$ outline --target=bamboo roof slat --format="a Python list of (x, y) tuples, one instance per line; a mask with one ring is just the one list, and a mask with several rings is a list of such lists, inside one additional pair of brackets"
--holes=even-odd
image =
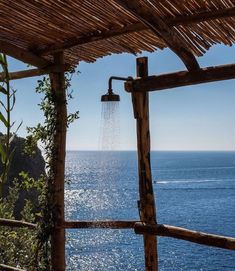
[[(39, 55), (47, 61), (51, 61), (53, 52), (64, 50), (66, 64), (76, 65), (80, 61), (92, 62), (101, 57), (115, 53), (129, 52), (135, 54), (145, 51), (151, 52), (157, 49), (162, 49), (169, 46), (156, 25), (156, 31), (140, 19), (137, 15), (123, 7), (118, 0), (62, 0), (6, 0), (0, 2), (0, 41), (7, 42), (23, 50)], [(224, 44), (230, 46), (235, 42), (235, 0), (212, 0), (208, 1), (188, 0), (183, 1), (173, 0), (142, 0), (138, 1), (152, 17), (159, 18), (174, 32), (191, 54), (197, 57), (203, 55), (213, 44)]]

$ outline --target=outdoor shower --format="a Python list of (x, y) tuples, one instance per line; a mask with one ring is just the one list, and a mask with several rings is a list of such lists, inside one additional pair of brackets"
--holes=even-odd
[(112, 87), (112, 80), (118, 80), (125, 81), (132, 80), (132, 77), (126, 77), (128, 78), (122, 77), (112, 76), (109, 78), (108, 87), (108, 92), (104, 95), (101, 96), (101, 102), (119, 102), (120, 100), (120, 96), (114, 93)]
[(119, 80), (123, 81), (132, 80), (131, 76), (127, 78), (121, 77), (112, 76), (109, 78), (108, 85), (108, 89), (107, 93), (101, 96), (102, 107), (101, 114), (101, 124), (99, 142), (99, 146), (100, 150), (106, 151), (109, 150), (118, 150), (120, 146), (120, 114), (119, 107), (120, 97), (119, 95), (114, 93), (112, 87), (112, 80)]

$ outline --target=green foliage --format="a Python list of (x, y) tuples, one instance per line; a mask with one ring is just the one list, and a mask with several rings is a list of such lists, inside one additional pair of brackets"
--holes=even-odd
[[(0, 64), (5, 75), (5, 79), (0, 87), (0, 101), (1, 107), (0, 118), (0, 122), (5, 129), (5, 135), (1, 135), (0, 142), (0, 157), (2, 165), (0, 175), (0, 218), (15, 219), (15, 210), (19, 196), (20, 191), (33, 191), (39, 195), (38, 201), (33, 201), (26, 200), (21, 215), (23, 220), (34, 223), (43, 217), (40, 211), (45, 201), (45, 176), (37, 180), (29, 177), (28, 173), (22, 172), (19, 177), (19, 180), (15, 179), (12, 186), (9, 189), (8, 195), (4, 198), (2, 197), (3, 186), (8, 177), (12, 159), (14, 154), (14, 149), (10, 148), (10, 146), (21, 124), (17, 128), (14, 133), (10, 133), (14, 123), (11, 123), (11, 111), (13, 110), (15, 103), (15, 95), (16, 91), (11, 89), (10, 86), (7, 61), (6, 56), (0, 54)], [(39, 249), (38, 240), (38, 231), (25, 228), (18, 228), (0, 227), (0, 263), (9, 265), (15, 267), (20, 267), (25, 268), (28, 270), (46, 270), (43, 259), (41, 261), (43, 251)], [(23, 182), (19, 182), (20, 179)], [(37, 212), (34, 210), (40, 210)]]
[[(43, 261), (39, 260), (43, 252), (38, 249), (38, 232), (39, 231), (25, 228), (18, 228), (0, 227), (0, 263), (1, 263), (16, 267), (24, 268), (27, 270), (46, 270)], [(42, 176), (39, 180), (35, 180), (29, 177), (27, 173), (21, 171), (22, 183), (19, 183), (17, 179), (14, 182), (14, 186), (9, 189), (9, 195), (5, 198), (0, 198), (0, 216), (9, 219), (14, 219), (14, 211), (19, 195), (19, 191), (22, 189), (29, 191), (33, 189), (39, 189), (39, 191), (43, 191), (45, 180)], [(39, 217), (42, 217), (41, 213), (35, 213), (35, 208), (40, 209), (40, 208), (44, 201), (42, 198), (42, 194), (40, 194), (39, 201), (38, 203), (29, 200), (25, 200), (24, 208), (21, 212), (22, 220), (29, 222), (35, 223)]]
[[(32, 153), (34, 150), (39, 140), (42, 143), (45, 149), (46, 158), (50, 160), (53, 147), (53, 141), (55, 133), (56, 121), (55, 102), (55, 98), (53, 93), (51, 89), (50, 80), (48, 76), (44, 76), (42, 80), (38, 80), (38, 85), (36, 88), (36, 93), (43, 93), (44, 96), (39, 105), (40, 110), (43, 112), (45, 118), (43, 123), (39, 123), (34, 127), (28, 127), (27, 130), (28, 131), (27, 142), (25, 149), (27, 153)], [(68, 91), (71, 86), (71, 82), (72, 76), (76, 71), (72, 70), (65, 74), (65, 87), (67, 94), (67, 101), (73, 98), (72, 91)], [(68, 114), (67, 119), (67, 127), (74, 121), (79, 118), (79, 111)]]
[[(14, 219), (15, 206), (19, 196), (19, 192), (21, 188), (19, 183), (15, 179), (13, 187), (10, 187), (8, 196), (4, 199), (2, 194), (3, 190), (3, 186), (8, 177), (9, 171), (14, 153), (14, 149), (10, 150), (10, 145), (19, 127), (16, 130), (14, 134), (11, 133), (11, 129), (15, 123), (11, 123), (11, 111), (13, 110), (15, 103), (15, 95), (16, 91), (11, 89), (10, 86), (8, 68), (7, 59), (5, 55), (0, 54), (0, 65), (5, 76), (4, 80), (0, 86), (0, 103), (1, 107), (0, 116), (0, 122), (5, 129), (5, 136), (1, 136), (0, 145), (0, 155), (2, 167), (2, 170), (0, 174), (0, 217), (8, 219)], [(36, 242), (36, 232), (24, 228), (14, 229), (7, 227), (0, 227), (0, 263), (10, 265), (17, 267), (28, 267), (30, 264)], [(22, 212), (22, 218), (28, 221), (34, 222), (35, 218), (32, 211), (32, 204), (26, 202)]]
[[(46, 168), (47, 174), (46, 183), (40, 195), (40, 200), (43, 204), (42, 205), (41, 218), (38, 224), (38, 233), (37, 237), (38, 241), (38, 251), (43, 251), (43, 254), (37, 259), (43, 263), (45, 270), (49, 271), (51, 267), (50, 264), (50, 248), (51, 234), (54, 226), (53, 217), (55, 211), (56, 213), (56, 207), (54, 204), (52, 195), (54, 191), (53, 185), (54, 179), (53, 165), (56, 149), (55, 150), (54, 140), (56, 132), (56, 125), (57, 121), (56, 116), (56, 110), (55, 106), (56, 102), (56, 98), (52, 90), (49, 77), (43, 77), (43, 79), (38, 81), (38, 85), (36, 89), (36, 93), (43, 93), (44, 95), (39, 106), (44, 115), (44, 123), (40, 123), (33, 127), (28, 127), (27, 143), (25, 149), (25, 151), (32, 153), (35, 149), (38, 142), (40, 142), (44, 148), (44, 155), (46, 162)], [(68, 90), (71, 85), (71, 80), (74, 70), (66, 73), (65, 80), (65, 87), (67, 94), (67, 100), (72, 99), (72, 93)], [(75, 120), (79, 118), (79, 111), (67, 115), (67, 127)]]
[(15, 123), (11, 123), (11, 111), (13, 110), (15, 103), (15, 95), (16, 91), (11, 88), (10, 85), (7, 58), (5, 54), (0, 54), (0, 65), (3, 71), (5, 77), (0, 87), (0, 93), (1, 95), (0, 104), (3, 111), (0, 111), (0, 122), (5, 128), (6, 136), (1, 139), (0, 144), (0, 152), (2, 167), (2, 171), (0, 174), (0, 197), (2, 196), (2, 192), (4, 183), (6, 182), (8, 173), (11, 165), (12, 157), (13, 159), (14, 149), (10, 151), (10, 145), (13, 139), (21, 124), (12, 135), (11, 130)]
[[(4, 103), (1, 97), (1, 103), (3, 112), (0, 111), (0, 121), (6, 129), (6, 132), (7, 136), (3, 139), (2, 139), (0, 143), (1, 147), (0, 148), (1, 160), (3, 165), (3, 169), (0, 175), (0, 195), (1, 197), (3, 185), (6, 180), (7, 176), (7, 173), (9, 169), (9, 151), (10, 127), (10, 95), (11, 97), (9, 81), (8, 67), (6, 57), (5, 55), (0, 54), (0, 64), (2, 69), (5, 76), (5, 80), (3, 82), (1, 86), (1, 93), (6, 101), (6, 106)], [(3, 116), (5, 112), (6, 116)]]
[[(56, 111), (55, 107), (56, 101), (55, 97), (51, 88), (49, 77), (45, 77), (38, 81), (36, 92), (44, 95), (39, 106), (44, 115), (44, 122), (38, 124), (34, 127), (27, 127), (28, 133), (25, 149), (25, 152), (30, 155), (34, 154), (36, 150), (38, 142), (40, 142), (44, 148), (44, 155), (46, 162), (46, 176), (42, 176), (39, 180), (32, 179), (27, 172), (20, 172), (18, 180), (14, 180), (14, 186), (9, 189), (9, 194), (6, 198), (0, 197), (0, 217), (11, 219), (15, 219), (14, 212), (19, 196), (20, 190), (29, 191), (36, 191), (39, 199), (34, 201), (25, 200), (24, 208), (21, 213), (22, 219), (28, 222), (37, 223), (37, 229), (0, 227), (0, 263), (29, 270), (46, 271), (51, 270), (50, 261), (50, 240), (53, 227), (53, 214), (55, 207), (52, 199), (53, 189), (54, 174), (52, 166), (55, 152), (54, 139), (56, 131)], [(0, 187), (0, 191), (4, 181), (7, 179), (12, 158), (14, 154), (14, 150), (10, 152), (10, 145), (16, 132), (12, 134), (11, 129), (14, 123), (11, 123), (10, 115), (15, 103), (15, 90), (11, 90), (9, 82), (9, 77), (6, 57), (0, 54), (0, 64), (5, 74), (5, 80), (0, 87), (0, 95), (6, 99), (6, 104), (0, 99), (1, 108), (5, 111), (0, 111), (0, 122), (6, 129), (6, 136), (2, 137), (0, 144), (0, 157), (4, 166), (1, 174)], [(65, 84), (68, 100), (72, 98), (72, 92), (67, 91), (71, 84), (71, 78), (74, 70), (66, 74), (66, 79)], [(68, 114), (67, 119), (67, 126), (79, 117), (78, 112)]]

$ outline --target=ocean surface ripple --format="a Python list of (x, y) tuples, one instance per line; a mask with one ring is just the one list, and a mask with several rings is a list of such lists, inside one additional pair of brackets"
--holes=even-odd
[[(153, 180), (157, 209), (157, 218), (158, 222), (216, 234), (235, 236), (235, 152), (152, 152), (151, 156)], [(138, 177), (136, 152), (113, 152), (71, 151), (67, 153), (66, 174), (69, 183), (66, 188), (66, 220), (104, 220), (108, 219), (119, 220), (138, 220), (137, 202), (138, 198)], [(66, 235), (67, 239), (66, 250), (67, 270), (73, 271), (77, 270), (84, 271), (136, 271), (144, 270), (143, 239), (130, 230), (92, 229), (83, 229), (79, 230), (67, 230)], [(184, 241), (162, 237), (158, 238), (159, 270), (164, 271), (235, 271), (235, 252), (202, 246)]]

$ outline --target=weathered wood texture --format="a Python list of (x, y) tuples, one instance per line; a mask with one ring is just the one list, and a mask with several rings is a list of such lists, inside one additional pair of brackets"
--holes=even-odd
[(153, 8), (146, 5), (137, 0), (131, 0), (133, 1), (125, 0), (116, 0), (117, 4), (118, 3), (132, 14), (137, 17), (139, 21), (140, 21), (151, 29), (156, 35), (161, 37), (169, 48), (177, 54), (181, 59), (187, 68), (188, 70), (192, 70), (199, 69), (199, 66), (195, 57), (191, 51), (188, 48), (184, 38), (179, 36), (177, 32), (172, 28), (169, 27), (160, 17), (156, 15)]
[[(26, 78), (48, 74), (52, 72), (64, 72), (69, 70), (70, 66), (70, 65), (55, 65), (42, 69), (33, 69), (18, 71), (9, 73), (9, 78), (10, 80), (14, 80)], [(4, 81), (5, 77), (5, 75), (4, 73), (0, 73), (0, 82)]]
[(155, 235), (160, 236), (170, 237), (204, 245), (222, 248), (225, 249), (235, 250), (235, 238), (205, 233), (203, 232), (194, 231), (179, 227), (157, 224), (159, 225), (145, 225), (142, 223), (136, 223), (134, 228), (136, 233), (139, 234), (143, 234), (147, 233)]
[(26, 270), (14, 267), (9, 266), (4, 264), (0, 264), (0, 271), (26, 271)]
[[(115, 29), (111, 29), (103, 31), (96, 33), (88, 34), (78, 37), (74, 37), (61, 43), (56, 43), (49, 45), (42, 49), (35, 50), (36, 53), (40, 55), (44, 55), (48, 54), (62, 50), (69, 49), (76, 46), (88, 44), (94, 42), (102, 41), (108, 39), (132, 33), (147, 30), (150, 28), (148, 26), (140, 22), (137, 23), (131, 24), (126, 26), (122, 26)], [(182, 25), (187, 25), (200, 23), (208, 21), (215, 19), (221, 19), (235, 16), (235, 8), (227, 8), (219, 10), (211, 11), (207, 11), (189, 15), (178, 16), (164, 20), (168, 27), (172, 27)]]
[(49, 45), (42, 49), (35, 50), (36, 53), (40, 55), (44, 55), (55, 52), (67, 49), (80, 45), (86, 45), (90, 43), (96, 42), (116, 37), (123, 35), (148, 29), (146, 26), (141, 23), (136, 23), (138, 24), (133, 24), (123, 27), (119, 27), (115, 29), (107, 30), (104, 31), (91, 34), (85, 34), (84, 36), (72, 38), (62, 43), (54, 44)]
[(44, 68), (52, 64), (51, 62), (30, 52), (19, 47), (13, 44), (9, 43), (5, 41), (0, 40), (0, 52), (10, 56), (26, 63), (40, 68)]
[[(158, 48), (165, 48), (167, 45), (163, 38), (154, 34), (148, 27), (142, 29), (140, 25), (134, 30), (134, 26), (139, 23), (138, 18), (119, 5), (113, 0), (109, 1), (99, 0), (95, 1), (91, 0), (83, 1), (79, 0), (69, 1), (55, 1), (51, 0), (43, 1), (36, 1), (11, 0), (7, 1), (0, 1), (1, 19), (0, 23), (1, 31), (0, 40), (16, 46), (24, 51), (39, 52), (51, 51), (55, 50), (57, 45), (63, 49), (63, 44), (65, 47), (65, 63), (76, 64), (81, 60), (92, 62), (98, 58), (113, 53), (129, 52), (136, 53), (143, 51), (153, 51)], [(165, 1), (143, 0), (140, 3), (154, 14), (153, 18), (159, 18), (166, 23), (167, 26), (174, 26), (174, 30), (177, 34), (177, 39), (183, 40), (184, 46), (193, 54), (197, 56), (201, 55), (212, 45), (218, 43), (223, 43), (227, 45), (234, 44), (235, 36), (234, 22), (235, 24), (234, 11), (235, 5), (233, 1), (216, 0), (206, 1), (190, 0), (190, 4), (188, 1)], [(49, 55), (46, 60), (51, 61), (53, 55)], [(69, 46), (76, 46), (70, 49)]]
[(235, 79), (235, 63), (230, 65), (226, 65), (214, 67), (209, 67), (197, 70), (198, 71), (182, 71), (168, 74), (156, 75), (140, 78), (135, 79), (125, 82), (125, 90), (129, 92), (138, 92), (155, 91), (167, 89), (193, 85), (197, 84), (206, 83), (224, 80)]
[[(65, 271), (65, 230), (61, 226), (64, 222), (64, 184), (65, 162), (66, 139), (67, 119), (66, 94), (65, 93), (65, 81), (64, 72), (60, 73), (50, 73), (52, 91), (54, 96), (54, 101), (56, 113), (56, 129), (54, 139), (54, 151), (52, 159), (52, 170), (54, 177), (53, 190), (53, 201), (54, 207), (53, 218), (55, 226), (52, 233), (52, 239), (51, 243), (52, 255), (51, 253), (52, 261), (52, 271)], [(64, 65), (63, 53), (58, 53), (54, 55), (54, 65)]]
[(35, 224), (23, 221), (16, 220), (10, 219), (8, 219), (0, 218), (0, 226), (15, 227), (25, 228), (25, 227), (27, 228), (34, 229), (38, 226)]
[[(154, 195), (153, 191), (152, 182), (151, 170), (150, 157), (150, 142), (149, 119), (149, 100), (148, 93), (132, 93), (132, 100), (133, 104), (134, 116), (136, 118), (137, 132), (138, 163), (139, 179), (139, 193), (140, 197), (139, 204), (140, 220), (146, 223), (156, 225), (156, 216)], [(154, 271), (158, 270), (157, 257), (157, 242), (155, 236), (145, 233), (144, 236), (145, 265), (145, 271)], [(144, 77), (148, 75), (148, 62), (146, 56), (142, 58), (137, 58), (137, 77)]]
[(63, 227), (68, 229), (75, 228), (73, 229), (92, 228), (102, 228), (121, 229), (133, 229), (135, 224), (138, 221), (65, 221), (63, 225)]
[(217, 9), (208, 11), (204, 11), (186, 15), (177, 16), (166, 21), (168, 26), (173, 26), (195, 24), (202, 23), (207, 21), (223, 19), (227, 19), (226, 18), (235, 16), (235, 8), (233, 7), (229, 7), (231, 8)]

